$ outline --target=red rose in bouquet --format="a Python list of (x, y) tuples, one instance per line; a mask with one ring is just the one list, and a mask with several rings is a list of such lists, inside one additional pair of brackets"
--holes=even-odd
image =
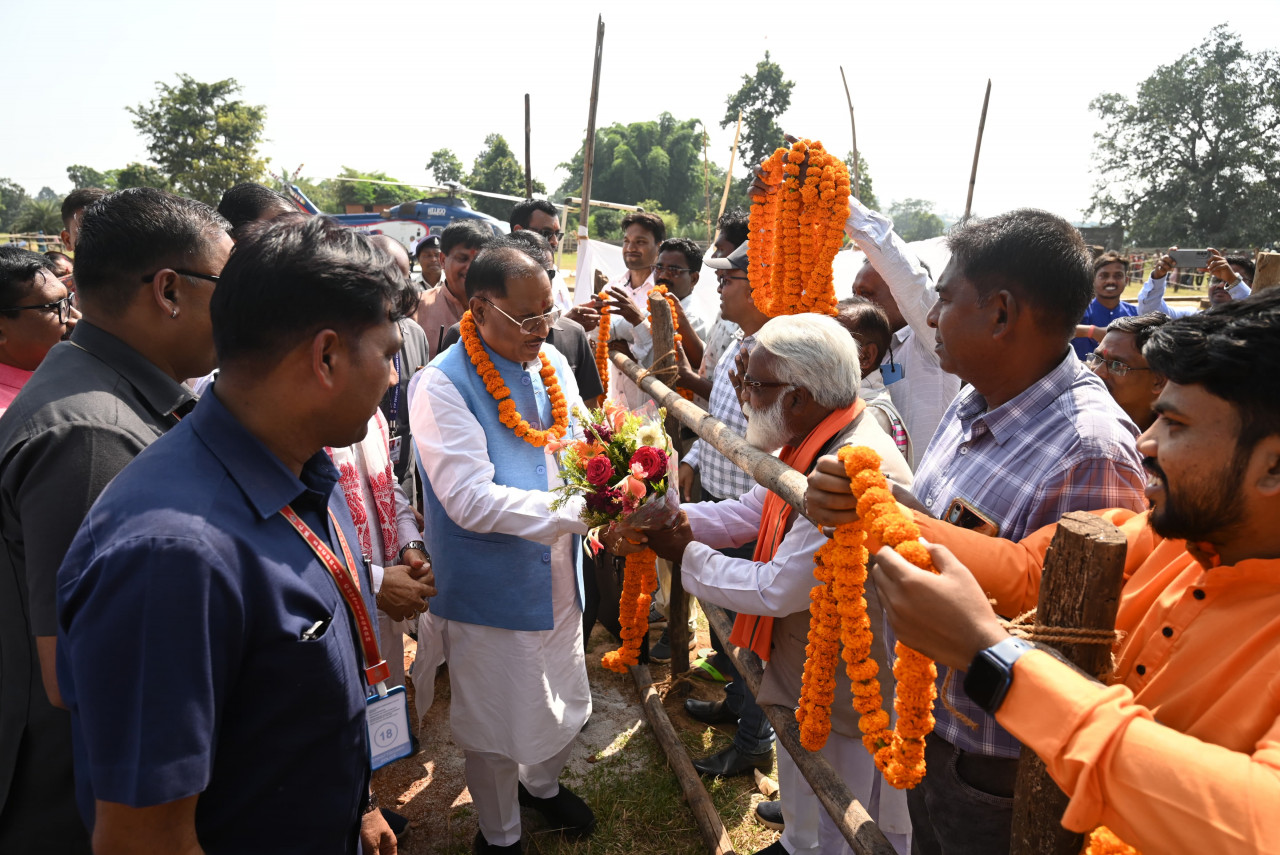
[(666, 473), (668, 462), (668, 456), (663, 450), (650, 446), (641, 446), (635, 451), (630, 460), (633, 475), (648, 479), (655, 479)]
[(585, 476), (588, 482), (598, 487), (607, 485), (614, 475), (613, 464), (607, 456), (601, 454), (590, 459), (587, 463), (585, 470)]

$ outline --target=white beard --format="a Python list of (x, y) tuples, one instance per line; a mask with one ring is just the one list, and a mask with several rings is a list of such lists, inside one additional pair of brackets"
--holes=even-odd
[(782, 412), (782, 401), (783, 395), (779, 394), (775, 400), (774, 404), (763, 410), (754, 410), (749, 404), (743, 403), (743, 411), (748, 420), (746, 439), (753, 447), (771, 453), (786, 445), (790, 437)]

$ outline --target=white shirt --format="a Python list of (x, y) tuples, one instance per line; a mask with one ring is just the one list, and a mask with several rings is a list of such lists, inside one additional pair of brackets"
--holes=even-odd
[[(934, 347), (935, 335), (926, 320), (937, 298), (932, 277), (893, 229), (892, 221), (877, 212), (869, 210), (850, 196), (849, 203), (850, 214), (845, 229), (889, 287), (907, 325), (893, 336), (892, 359), (904, 372), (901, 379), (887, 385), (912, 440), (912, 465), (914, 469), (961, 385), (959, 378), (942, 370)], [(881, 366), (882, 373), (889, 363), (887, 355)]]
[[(609, 383), (608, 398), (618, 402), (632, 410), (638, 409), (651, 399), (610, 361), (609, 366)], [(655, 285), (652, 270), (639, 286), (633, 286), (630, 278), (632, 271), (628, 270), (608, 283), (607, 289), (617, 286), (626, 292), (643, 317), (648, 315), (647, 296)], [(620, 340), (630, 343), (634, 341), (635, 327), (616, 313), (610, 313), (610, 340)]]
[[(1202, 311), (1198, 304), (1187, 308), (1169, 306), (1164, 300), (1167, 284), (1167, 276), (1156, 279), (1150, 276), (1140, 290), (1137, 300), (1138, 315), (1153, 312), (1160, 312), (1171, 318), (1185, 317)], [(1227, 289), (1233, 300), (1241, 300), (1251, 295), (1251, 288), (1238, 276), (1235, 282)]]
[[(581, 612), (577, 601), (575, 564), (570, 534), (585, 534), (588, 526), (579, 519), (582, 503), (578, 498), (553, 512), (553, 488), (562, 484), (555, 455), (545, 451), (548, 490), (523, 490), (493, 483), (494, 467), (489, 458), (483, 429), (452, 382), (438, 367), (429, 366), (423, 370), (409, 403), (412, 435), (424, 471), (446, 513), (458, 525), (469, 531), (505, 533), (551, 546), (553, 630), (515, 631), (434, 618), (450, 668), (452, 729), (455, 742), (465, 750), (498, 753), (524, 764), (543, 763), (575, 737), (591, 713), (591, 700), (582, 641)], [(572, 374), (557, 376), (570, 411), (583, 405)], [(539, 362), (524, 364), (536, 383)]]

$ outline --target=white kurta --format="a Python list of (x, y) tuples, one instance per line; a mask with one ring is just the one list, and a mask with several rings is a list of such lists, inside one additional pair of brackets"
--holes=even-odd
[[(451, 680), (451, 724), (454, 741), (465, 750), (502, 754), (521, 764), (537, 764), (557, 754), (578, 734), (591, 711), (571, 534), (585, 534), (587, 527), (579, 518), (582, 503), (578, 499), (553, 512), (550, 507), (556, 496), (549, 490), (561, 484), (554, 455), (545, 453), (548, 491), (523, 490), (495, 483), (482, 427), (448, 377), (440, 369), (429, 366), (423, 372), (410, 403), (412, 433), (423, 467), (444, 510), (457, 525), (472, 532), (501, 532), (551, 546), (553, 629), (544, 631), (514, 631), (433, 617), (433, 623), (439, 630)], [(582, 405), (575, 380), (571, 375), (558, 377), (569, 408)], [(525, 365), (533, 383), (541, 383), (536, 362)]]
[[(608, 367), (609, 375), (609, 399), (616, 401), (629, 409), (638, 409), (651, 399), (628, 377), (620, 371), (610, 362)], [(633, 303), (644, 317), (648, 316), (647, 296), (655, 285), (652, 270), (639, 286), (633, 286), (630, 277), (632, 271), (628, 270), (609, 283), (608, 287), (619, 287), (630, 296)], [(610, 339), (632, 343), (634, 339), (634, 327), (618, 313), (614, 312), (610, 314)]]

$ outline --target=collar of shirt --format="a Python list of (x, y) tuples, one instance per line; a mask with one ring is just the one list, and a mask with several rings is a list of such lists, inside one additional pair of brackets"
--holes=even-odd
[(994, 410), (987, 413), (987, 402), (973, 387), (967, 386), (961, 392), (956, 404), (956, 414), (964, 427), (965, 440), (971, 436), (975, 425), (982, 423), (997, 443), (1002, 445), (1009, 438), (1017, 435), (1024, 427), (1037, 420), (1041, 412), (1067, 390), (1081, 371), (1086, 370), (1073, 351), (1068, 349), (1066, 355), (1052, 370), (1015, 397)]
[(31, 377), (33, 372), (15, 367), (11, 365), (0, 363), (0, 386), (4, 386), (19, 390)]
[(216, 391), (205, 396), (189, 418), (192, 428), (237, 484), (260, 517), (265, 520), (277, 513), (286, 505), (302, 497), (315, 507), (324, 508), (339, 481), (339, 472), (323, 449), (318, 450), (304, 465), (300, 478), (287, 468), (284, 463), (244, 427), (218, 400)]
[(70, 343), (104, 362), (121, 375), (130, 384), (152, 409), (167, 417), (197, 397), (187, 386), (176, 381), (123, 341), (82, 318), (69, 339)]

